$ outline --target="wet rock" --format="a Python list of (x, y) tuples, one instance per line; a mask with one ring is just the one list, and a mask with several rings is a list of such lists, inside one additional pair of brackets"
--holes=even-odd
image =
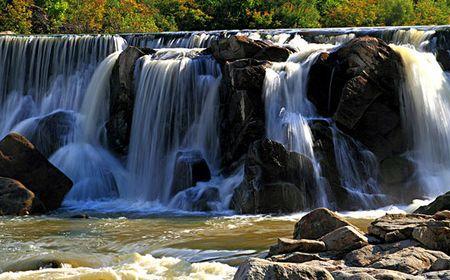
[(171, 206), (174, 208), (181, 209), (188, 211), (200, 211), (204, 212), (216, 210), (217, 206), (220, 202), (220, 193), (218, 188), (214, 187), (206, 187), (202, 186), (200, 187), (196, 187), (190, 188), (181, 192), (177, 194), (171, 202)]
[(294, 239), (318, 239), (327, 234), (339, 228), (346, 226), (351, 226), (351, 224), (346, 221), (338, 215), (328, 209), (324, 208), (319, 208), (312, 211), (300, 219), (300, 221), (296, 223), (294, 233)]
[(385, 256), (391, 254), (395, 253), (403, 249), (410, 247), (415, 247), (420, 245), (420, 243), (416, 241), (412, 240), (404, 240), (399, 242), (393, 243), (373, 245), (364, 246), (364, 247), (353, 251), (347, 254), (344, 259), (347, 266), (365, 267), (379, 260)]
[(253, 40), (245, 36), (236, 35), (216, 41), (213, 41), (210, 50), (216, 60), (222, 63), (248, 58), (278, 62), (286, 61), (290, 54), (289, 50), (283, 47), (275, 46), (268, 42), (257, 40)]
[(41, 202), (42, 209), (37, 208), (33, 205), (32, 212), (44, 212), (54, 210), (60, 207), (65, 195), (68, 193), (72, 186), (71, 180), (67, 177), (47, 160), (35, 147), (32, 143), (22, 136), (16, 133), (11, 133), (4, 138), (0, 143), (0, 176), (14, 179), (20, 181), (28, 189), (35, 194), (37, 200)]
[(222, 157), (222, 166), (225, 172), (230, 172), (235, 168), (241, 165), (246, 154), (251, 144), (265, 136), (265, 113), (262, 92), (266, 68), (270, 66), (270, 63), (248, 59), (225, 64), (222, 71), (223, 77), (220, 86), (220, 117), (219, 138)]
[(428, 272), (421, 275), (422, 279), (431, 279), (435, 280), (450, 279), (450, 270), (445, 270), (447, 271), (444, 271)]
[(220, 195), (219, 191), (220, 190), (215, 187), (210, 187), (203, 191), (199, 197), (197, 197), (193, 203), (193, 205), (192, 209), (195, 211), (203, 211), (203, 212), (215, 210), (211, 207), (210, 203), (218, 203), (220, 200)]
[(448, 210), (450, 210), (450, 192), (448, 192), (436, 198), (433, 202), (428, 205), (419, 207), (414, 213), (432, 215), (439, 211)]
[(30, 213), (33, 202), (34, 194), (18, 181), (12, 179), (0, 177), (0, 215), (26, 215)]
[(211, 178), (211, 174), (208, 165), (206, 161), (203, 157), (200, 151), (181, 151), (177, 153), (175, 163), (173, 176), (173, 180), (170, 193), (172, 197), (179, 192), (196, 185), (199, 182), (208, 182)]
[(70, 216), (71, 219), (90, 219), (90, 216), (87, 214), (78, 214)]
[(400, 107), (399, 102), (400, 98), (400, 85), (402, 78), (401, 57), (380, 39), (369, 37), (361, 37), (352, 40), (335, 51), (321, 55), (312, 67), (309, 74), (308, 91), (308, 98), (316, 107), (321, 115), (332, 117), (340, 129), (369, 148), (377, 157), (380, 161), (389, 156), (402, 154), (406, 149), (405, 140), (401, 126)]
[(385, 269), (362, 268), (346, 267), (348, 268), (343, 268), (332, 272), (332, 276), (333, 276), (335, 280), (378, 280), (383, 280), (387, 279), (392, 280), (419, 280), (424, 278), (416, 276), (391, 270)]
[(59, 268), (63, 268), (65, 264), (61, 261), (56, 259), (50, 259), (46, 258), (42, 259), (37, 259), (31, 258), (33, 259), (29, 259), (23, 260), (19, 263), (14, 263), (13, 265), (7, 266), (4, 269), (5, 272), (13, 272), (28, 271), (46, 269)]
[(447, 50), (439, 49), (436, 54), (436, 58), (439, 63), (444, 71), (450, 71), (450, 52)]
[(325, 243), (327, 250), (332, 251), (350, 251), (368, 245), (368, 240), (366, 236), (358, 230), (352, 226), (344, 226), (333, 231), (320, 238), (320, 241), (323, 241)]
[(289, 263), (277, 263), (255, 258), (251, 258), (240, 265), (238, 270), (234, 277), (235, 280), (257, 280), (261, 279), (270, 280), (281, 279), (304, 280), (332, 280), (333, 278), (331, 274), (326, 270), (322, 268)]
[(269, 255), (274, 255), (290, 253), (294, 252), (298, 252), (313, 253), (325, 251), (326, 247), (324, 242), (322, 241), (303, 239), (299, 240), (286, 238), (279, 238), (277, 245), (271, 246), (269, 251)]
[(67, 144), (71, 140), (76, 123), (76, 117), (74, 112), (70, 111), (57, 111), (36, 120), (32, 130), (24, 133), (27, 137), (44, 156), (48, 157), (60, 148)]
[(135, 96), (134, 87), (134, 72), (136, 61), (141, 57), (155, 51), (147, 49), (140, 49), (133, 46), (129, 46), (120, 54), (112, 71), (110, 79), (110, 97), (109, 112), (110, 116), (106, 126), (108, 145), (112, 150), (121, 155), (127, 155), (128, 147), (130, 137)]
[(234, 191), (231, 203), (231, 208), (241, 213), (288, 213), (303, 210), (311, 207), (316, 187), (316, 183), (314, 177), (314, 168), (311, 161), (306, 156), (293, 152), (288, 152), (281, 144), (267, 139), (263, 139), (252, 144), (248, 152), (245, 163), (245, 174), (243, 182)]

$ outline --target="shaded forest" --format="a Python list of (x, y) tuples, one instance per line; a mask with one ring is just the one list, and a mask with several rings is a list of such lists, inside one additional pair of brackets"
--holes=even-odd
[(321, 27), (423, 25), (437, 25), (450, 24), (450, 0), (287, 0), (131, 0), (0, 0), (0, 31), (10, 31), (23, 34), (40, 33), (110, 33), (206, 30), (242, 29), (306, 28)]

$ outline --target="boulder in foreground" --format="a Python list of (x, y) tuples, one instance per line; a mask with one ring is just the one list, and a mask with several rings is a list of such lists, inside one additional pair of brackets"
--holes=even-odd
[(42, 213), (54, 210), (60, 207), (65, 196), (72, 187), (72, 181), (48, 161), (45, 156), (40, 153), (31, 142), (24, 137), (16, 133), (11, 133), (4, 138), (0, 143), (0, 176), (14, 179), (21, 182), (27, 189), (34, 193), (35, 197), (32, 211), (35, 213)]
[(421, 214), (433, 215), (438, 212), (441, 211), (446, 210), (450, 210), (450, 192), (448, 192), (438, 197), (431, 203), (425, 206), (422, 206), (417, 209), (414, 213)]
[(0, 215), (25, 215), (30, 213), (34, 197), (34, 194), (18, 181), (12, 179), (0, 177)]

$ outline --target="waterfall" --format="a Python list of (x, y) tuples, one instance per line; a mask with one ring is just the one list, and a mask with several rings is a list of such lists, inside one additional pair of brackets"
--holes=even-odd
[(141, 47), (157, 49), (166, 48), (187, 48), (191, 49), (196, 48), (206, 48), (210, 46), (212, 41), (220, 38), (222, 36), (218, 33), (214, 32), (201, 32), (183, 33), (178, 33), (147, 34), (126, 35), (124, 36), (130, 45)]
[(433, 54), (420, 52), (409, 47), (390, 45), (401, 56), (404, 66), (405, 80), (401, 98), (403, 113), (403, 121), (413, 148), (410, 155), (417, 165), (418, 174), (426, 195), (433, 197), (447, 190), (450, 183), (450, 125), (449, 121), (450, 111), (450, 81), (441, 68)]
[(79, 111), (89, 81), (98, 63), (111, 53), (124, 48), (126, 42), (119, 36), (93, 36), (89, 35), (79, 36), (68, 35), (66, 36), (0, 36), (0, 136), (4, 136), (18, 123), (32, 117), (36, 117), (49, 114), (56, 110), (66, 110)]
[(199, 150), (207, 161), (211, 170), (217, 170), (219, 157), (218, 140), (216, 127), (218, 104), (218, 87), (221, 75), (219, 66), (211, 56), (199, 55), (199, 50), (177, 49), (162, 49), (155, 54), (141, 58), (137, 67), (137, 73), (136, 104), (134, 110), (128, 162), (128, 168), (132, 175), (132, 187), (125, 196), (129, 198), (168, 202), (176, 153), (181, 150)]

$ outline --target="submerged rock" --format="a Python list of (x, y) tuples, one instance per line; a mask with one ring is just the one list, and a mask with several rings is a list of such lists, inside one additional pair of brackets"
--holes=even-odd
[(415, 213), (420, 214), (425, 214), (432, 215), (439, 211), (448, 210), (450, 210), (450, 192), (448, 192), (438, 197), (431, 203), (425, 206), (422, 206), (418, 208), (415, 212)]
[(314, 176), (314, 168), (310, 159), (300, 154), (293, 152), (288, 152), (283, 145), (268, 139), (264, 139), (259, 141), (254, 142), (249, 149), (245, 162), (245, 173), (243, 182), (234, 191), (231, 203), (231, 208), (241, 213), (288, 213), (303, 210), (309, 208), (313, 205), (313, 199), (317, 188)]
[[(50, 211), (59, 208), (65, 196), (72, 187), (72, 181), (46, 159), (35, 147), (32, 143), (22, 136), (16, 133), (11, 133), (4, 138), (0, 143), (0, 176), (14, 179), (19, 181), (36, 196), (33, 206), (32, 212), (37, 213)], [(40, 202), (38, 206), (37, 200)]]
[(121, 155), (126, 155), (128, 148), (130, 137), (132, 122), (135, 96), (134, 87), (134, 71), (136, 62), (140, 57), (153, 52), (153, 50), (141, 49), (133, 46), (129, 46), (120, 54), (114, 67), (111, 74), (110, 81), (109, 114), (110, 114), (108, 122), (106, 124), (106, 128), (108, 144), (111, 149)]
[(262, 279), (269, 280), (281, 279), (304, 280), (332, 280), (333, 278), (331, 274), (326, 270), (322, 268), (290, 263), (279, 263), (255, 258), (251, 258), (239, 266), (239, 268), (234, 277), (235, 280), (258, 280)]
[(32, 207), (34, 196), (33, 192), (27, 189), (23, 184), (18, 181), (12, 179), (0, 177), (0, 215), (26, 215), (30, 213)]
[(211, 178), (211, 173), (209, 169), (208, 165), (206, 161), (203, 157), (200, 151), (181, 151), (177, 153), (172, 179), (173, 177), (173, 180), (170, 193), (172, 198), (174, 196), (179, 192), (185, 190), (195, 185), (199, 182), (208, 182)]
[(319, 208), (312, 211), (300, 219), (300, 221), (296, 223), (294, 233), (294, 239), (318, 239), (335, 230), (339, 228), (352, 225), (336, 214), (328, 209), (324, 208)]

